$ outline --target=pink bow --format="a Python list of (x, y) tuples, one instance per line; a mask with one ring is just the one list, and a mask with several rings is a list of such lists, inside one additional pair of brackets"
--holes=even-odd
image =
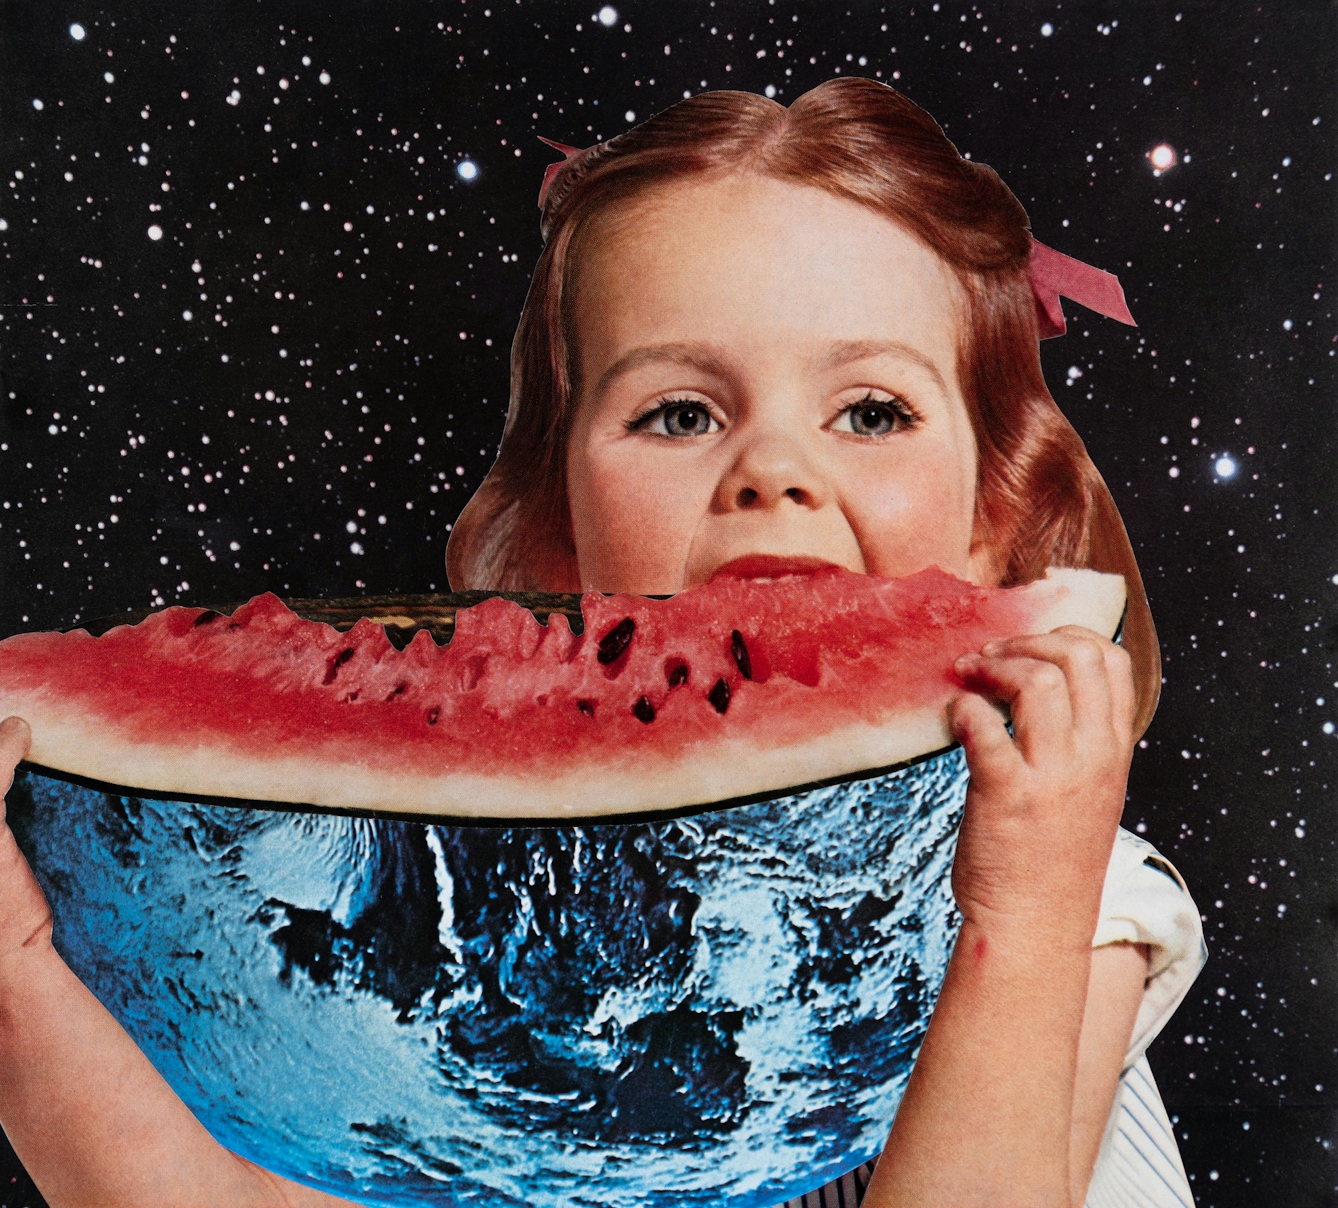
[(1044, 339), (1065, 334), (1066, 323), (1060, 299), (1061, 294), (1102, 315), (1129, 325), (1137, 326), (1127, 306), (1122, 288), (1116, 276), (1061, 253), (1033, 239), (1028, 264), (1028, 277), (1036, 299), (1039, 338)]
[(564, 154), (566, 160), (551, 164), (546, 168), (540, 190), (538, 201), (539, 208), (543, 208), (551, 184), (565, 163), (583, 154), (583, 149), (565, 145), (539, 136), (541, 142)]

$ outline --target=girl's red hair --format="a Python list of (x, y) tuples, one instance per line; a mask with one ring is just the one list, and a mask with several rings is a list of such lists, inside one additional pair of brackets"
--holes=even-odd
[(448, 576), (456, 589), (579, 591), (566, 481), (567, 440), (575, 404), (575, 335), (571, 320), (572, 279), (585, 229), (604, 210), (646, 191), (683, 178), (750, 172), (817, 188), (872, 209), (928, 244), (954, 270), (965, 299), (958, 373), (979, 449), (976, 531), (998, 551), (1005, 586), (1038, 577), (1047, 566), (1087, 566), (1124, 575), (1130, 594), (1123, 642), (1134, 660), (1141, 732), (1151, 718), (1160, 688), (1160, 663), (1152, 621), (1131, 546), (1112, 498), (1081, 440), (1057, 407), (1044, 382), (1039, 359), (1036, 302), (1026, 275), (1031, 239), (1026, 211), (991, 168), (963, 158), (928, 114), (892, 88), (863, 78), (828, 80), (787, 107), (754, 94), (722, 91), (698, 94), (564, 164), (545, 195), (541, 226), (545, 241), (512, 348), (510, 409), (497, 462), (454, 526), (447, 553)]

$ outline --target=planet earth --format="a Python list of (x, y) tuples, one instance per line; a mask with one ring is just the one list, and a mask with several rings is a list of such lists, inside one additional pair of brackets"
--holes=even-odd
[(944, 974), (956, 928), (949, 877), (967, 777), (959, 749), (896, 772), (665, 820), (534, 827), (436, 825), (239, 804), (164, 801), (106, 792), (28, 770), (11, 793), (11, 820), (54, 910), (56, 947), (220, 1143), (280, 1174), (367, 1205), (504, 1205), (516, 1208), (770, 1208), (874, 1157), (883, 1146)]

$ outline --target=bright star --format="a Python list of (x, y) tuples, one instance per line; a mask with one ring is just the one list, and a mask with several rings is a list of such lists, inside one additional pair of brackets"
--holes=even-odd
[(1153, 148), (1147, 155), (1154, 169), (1160, 172), (1164, 172), (1175, 166), (1177, 162), (1177, 155), (1174, 149), (1166, 143), (1162, 143)]

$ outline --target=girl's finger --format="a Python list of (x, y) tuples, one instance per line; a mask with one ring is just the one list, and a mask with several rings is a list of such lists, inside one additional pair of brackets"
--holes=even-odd
[(27, 755), (31, 745), (31, 730), (25, 721), (17, 717), (10, 717), (0, 723), (0, 796), (6, 794), (12, 782), (13, 772), (18, 763)]
[(1106, 652), (1113, 645), (1092, 631), (1076, 626), (1067, 626), (1046, 634), (1025, 636), (987, 645), (984, 651), (996, 657), (1020, 657), (1050, 662), (1064, 674), (1075, 729), (1086, 734), (1108, 733), (1114, 721), (1114, 706)]
[(949, 704), (949, 719), (954, 736), (963, 748), (973, 780), (981, 788), (987, 790), (993, 781), (1013, 770), (1020, 757), (998, 708), (980, 695), (968, 692), (955, 697)]
[(1137, 694), (1134, 680), (1132, 659), (1123, 647), (1108, 643), (1104, 653), (1112, 700), (1112, 712), (1119, 733), (1132, 737), (1133, 725), (1137, 710)]
[(956, 669), (969, 690), (992, 697), (1009, 705), (1014, 729), (1014, 741), (1024, 760), (1031, 764), (1040, 746), (1052, 744), (1056, 736), (1069, 735), (1073, 728), (1073, 716), (1067, 680), (1063, 670), (1053, 662), (1025, 656), (969, 655), (957, 660)]

